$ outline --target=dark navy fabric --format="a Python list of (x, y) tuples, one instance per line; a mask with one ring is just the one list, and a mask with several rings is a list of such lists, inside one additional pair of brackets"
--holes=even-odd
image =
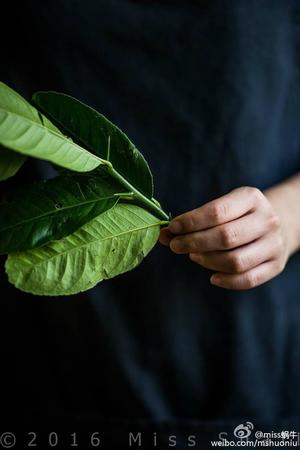
[[(18, 39), (4, 50), (4, 81), (27, 96), (37, 90), (55, 90), (68, 93), (95, 107), (120, 126), (144, 154), (153, 170), (156, 197), (173, 216), (196, 207), (241, 185), (252, 185), (264, 190), (300, 170), (300, 95), (299, 20), (297, 2), (282, 0), (141, 1), (123, 0), (72, 2), (60, 0), (20, 6), (14, 14)], [(222, 290), (209, 284), (210, 273), (182, 256), (175, 255), (158, 245), (136, 270), (101, 284), (89, 292), (67, 298), (38, 298), (18, 292), (1, 280), (3, 296), (0, 322), (6, 336), (0, 348), (10, 363), (4, 368), (9, 381), (1, 387), (6, 392), (3, 410), (9, 407), (11, 394), (20, 417), (58, 417), (81, 420), (142, 420), (159, 423), (196, 423), (200, 426), (221, 430), (229, 424), (249, 420), (256, 424), (295, 425), (300, 419), (300, 254), (293, 256), (282, 274), (263, 286), (244, 292)], [(26, 163), (21, 173), (30, 182), (34, 165)]]

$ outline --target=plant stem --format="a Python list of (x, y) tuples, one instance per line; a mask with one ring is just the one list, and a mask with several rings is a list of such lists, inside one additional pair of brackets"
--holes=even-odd
[(114, 169), (111, 163), (107, 162), (105, 165), (107, 170), (110, 175), (121, 183), (128, 191), (133, 193), (133, 197), (141, 204), (150, 212), (151, 212), (156, 216), (164, 221), (164, 222), (169, 223), (169, 216), (156, 204), (140, 192), (133, 186), (121, 175)]
[(170, 221), (171, 220), (162, 220), (164, 221), (160, 221), (160, 226), (167, 225), (169, 225)]

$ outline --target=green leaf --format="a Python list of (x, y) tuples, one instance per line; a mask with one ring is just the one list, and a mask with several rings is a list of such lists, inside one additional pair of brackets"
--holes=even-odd
[(144, 158), (123, 132), (98, 112), (69, 96), (53, 92), (38, 92), (33, 97), (33, 101), (42, 112), (44, 113), (79, 144), (83, 146), (102, 158), (107, 163), (105, 168), (111, 177), (117, 180), (128, 192), (131, 191), (134, 197), (134, 202), (164, 220), (168, 220), (168, 216), (153, 197), (153, 184), (152, 175), (147, 163)]
[(0, 145), (0, 181), (1, 181), (5, 180), (15, 175), (21, 167), (25, 161), (26, 157), (17, 153), (10, 151), (6, 149)]
[(153, 195), (153, 184), (152, 175), (148, 165), (143, 156), (125, 134), (115, 125), (94, 109), (67, 95), (54, 92), (37, 92), (33, 97), (33, 101), (37, 108), (47, 116), (68, 135), (72, 137), (74, 141), (86, 148), (102, 159), (110, 161), (115, 171), (116, 171), (142, 193), (151, 199)]
[(115, 194), (125, 192), (118, 183), (106, 175), (99, 173), (97, 178), (87, 175), (62, 175), (50, 180), (39, 182), (10, 194), (4, 203), (0, 204), (0, 254), (26, 250), (66, 236), (70, 234), (92, 219), (113, 206), (120, 197)]
[(39, 295), (69, 295), (84, 291), (94, 286), (103, 279), (107, 279), (130, 270), (137, 266), (153, 247), (158, 239), (161, 222), (151, 214), (138, 206), (127, 204), (118, 204), (88, 223), (75, 233), (59, 241), (55, 241), (43, 247), (19, 253), (9, 255), (6, 264), (6, 270), (10, 282), (23, 291)]
[(83, 172), (90, 171), (104, 163), (101, 159), (75, 143), (71, 139), (66, 137), (45, 117), (18, 94), (3, 83), (0, 83), (0, 143), (7, 148), (21, 153), (25, 155), (43, 159), (74, 171)]

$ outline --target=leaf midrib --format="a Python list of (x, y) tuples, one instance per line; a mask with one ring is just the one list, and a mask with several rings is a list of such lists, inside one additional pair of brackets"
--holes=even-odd
[(95, 200), (89, 200), (85, 202), (81, 202), (76, 204), (77, 205), (72, 205), (52, 210), (48, 213), (42, 214), (26, 220), (19, 222), (18, 223), (5, 228), (0, 228), (0, 231), (6, 231), (11, 229), (40, 219), (44, 217), (54, 215), (66, 210), (73, 208), (75, 208), (86, 205), (90, 203), (97, 203), (98, 201), (105, 200), (113, 198), (115, 198), (115, 194), (107, 197), (99, 197)]
[(93, 159), (99, 161), (99, 165), (105, 163), (106, 163), (106, 161), (98, 157), (84, 148), (80, 146), (73, 141), (71, 141), (66, 137), (62, 134), (60, 134), (41, 124), (19, 114), (6, 110), (1, 107), (0, 106), (0, 111), (4, 112), (4, 114), (10, 114), (16, 117), (21, 118), (25, 121), (43, 130), (47, 130), (47, 132), (64, 141), (69, 144), (74, 146), (80, 150), (82, 152), (86, 153)]
[[(102, 242), (108, 239), (117, 238), (125, 234), (132, 233), (146, 229), (148, 229), (155, 226), (159, 226), (160, 222), (153, 224), (134, 229), (106, 237), (103, 239), (96, 239), (92, 240), (87, 243), (80, 245), (78, 245), (74, 248), (58, 253), (35, 264), (30, 267), (36, 268), (38, 266), (55, 258), (63, 256), (64, 254), (73, 252), (90, 245), (98, 241), (98, 242)], [(39, 250), (43, 250), (43, 247), (40, 247)]]

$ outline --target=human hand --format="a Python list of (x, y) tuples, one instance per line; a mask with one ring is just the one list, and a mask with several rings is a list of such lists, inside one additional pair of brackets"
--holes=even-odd
[(211, 283), (220, 287), (239, 290), (253, 288), (269, 280), (282, 272), (290, 255), (294, 250), (293, 244), (289, 239), (289, 234), (284, 222), (277, 213), (265, 194), (256, 188), (248, 187), (242, 187), (234, 190), (229, 193), (198, 208), (183, 214), (173, 219), (167, 228), (161, 229), (160, 242), (165, 245), (169, 245), (173, 252), (179, 254), (189, 254), (190, 259), (204, 267), (215, 272), (211, 278)]

